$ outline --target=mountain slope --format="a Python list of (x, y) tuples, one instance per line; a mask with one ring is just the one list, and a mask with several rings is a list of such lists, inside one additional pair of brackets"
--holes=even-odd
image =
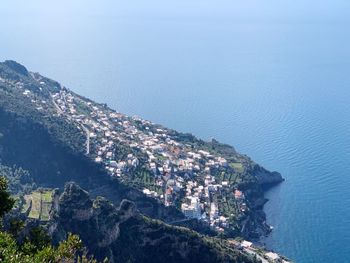
[(107, 255), (110, 262), (209, 262), (254, 262), (254, 260), (241, 252), (230, 248), (226, 242), (221, 242), (217, 239), (201, 236), (195, 232), (184, 228), (170, 226), (158, 221), (150, 219), (138, 213), (133, 202), (123, 200), (118, 209), (114, 207), (112, 203), (103, 198), (98, 198), (91, 201), (89, 194), (73, 183), (69, 183), (60, 197), (57, 205), (58, 214), (53, 235), (59, 236), (66, 235), (69, 231), (80, 235), (83, 241), (94, 255), (98, 258), (102, 259)]
[[(155, 200), (147, 197), (135, 189), (123, 185), (111, 180), (110, 176), (98, 165), (93, 162), (83, 154), (85, 137), (75, 125), (56, 114), (55, 108), (50, 100), (49, 93), (60, 86), (56, 83), (45, 79), (46, 83), (53, 83), (54, 86), (43, 86), (29, 75), (23, 75), (0, 63), (0, 164), (10, 167), (20, 167), (28, 172), (28, 176), (36, 186), (41, 187), (62, 188), (67, 181), (75, 181), (93, 193), (103, 195), (119, 203), (124, 197), (136, 202), (140, 210), (153, 217), (172, 220), (176, 218), (182, 218), (181, 213), (173, 209), (165, 208)], [(33, 98), (29, 98), (22, 94), (27, 90), (33, 94)], [(43, 109), (39, 108), (33, 101), (42, 103)], [(21, 188), (17, 184), (13, 189)]]
[[(10, 179), (10, 188), (14, 194), (27, 193), (38, 187), (62, 188), (67, 181), (74, 181), (89, 191), (92, 197), (103, 196), (118, 206), (125, 199), (133, 201), (138, 212), (149, 217), (193, 228), (204, 233), (219, 231), (230, 237), (258, 238), (268, 232), (270, 228), (265, 222), (265, 215), (262, 209), (265, 202), (264, 189), (283, 180), (279, 173), (268, 171), (254, 162), (248, 157), (239, 153), (231, 146), (222, 144), (214, 140), (206, 142), (190, 134), (181, 133), (139, 118), (127, 116), (72, 92), (57, 82), (44, 77), (37, 73), (30, 72), (21, 65), (13, 61), (7, 61), (0, 64), (0, 173), (6, 174)], [(135, 236), (153, 232), (154, 222), (149, 226), (141, 215), (119, 224), (125, 226), (130, 231), (136, 228)], [(146, 249), (143, 244), (139, 244), (132, 249), (139, 250), (140, 256)], [(71, 229), (83, 234), (87, 233), (79, 229), (83, 226), (77, 223), (77, 229)], [(173, 233), (176, 228), (160, 226)], [(68, 229), (74, 226), (68, 223), (60, 222)], [(110, 247), (104, 253), (111, 254)], [(118, 251), (120, 244), (112, 251)], [(142, 226), (133, 228), (133, 224)], [(100, 201), (93, 201), (97, 206)], [(127, 236), (120, 235), (128, 241)]]

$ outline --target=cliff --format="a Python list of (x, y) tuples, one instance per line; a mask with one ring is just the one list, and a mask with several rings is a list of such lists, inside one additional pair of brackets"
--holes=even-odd
[(193, 231), (183, 228), (166, 225), (160, 221), (153, 220), (140, 214), (137, 210), (134, 203), (126, 200), (123, 200), (118, 208), (104, 198), (99, 197), (93, 200), (89, 197), (88, 193), (73, 183), (68, 183), (58, 201), (57, 221), (55, 223), (57, 227), (52, 235), (58, 240), (62, 239), (69, 232), (78, 234), (89, 249), (89, 252), (93, 254), (101, 260), (107, 256), (110, 262), (209, 262), (254, 262), (253, 259), (237, 250), (230, 248), (225, 242), (221, 242), (217, 239), (202, 236)]

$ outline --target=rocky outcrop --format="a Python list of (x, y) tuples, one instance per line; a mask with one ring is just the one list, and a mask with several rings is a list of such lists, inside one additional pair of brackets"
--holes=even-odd
[(166, 225), (160, 221), (150, 219), (140, 214), (133, 202), (127, 200), (123, 200), (118, 208), (101, 196), (92, 201), (87, 192), (74, 183), (68, 183), (59, 199), (57, 216), (55, 220), (51, 223), (55, 226), (54, 239), (58, 241), (66, 236), (69, 232), (78, 234), (91, 253), (101, 260), (107, 257), (109, 262), (178, 262), (255, 262), (250, 259), (239, 252), (227, 246), (226, 242), (218, 242), (218, 240), (202, 236), (195, 232), (188, 229)]
[[(58, 226), (62, 227), (56, 231), (61, 233), (63, 228), (65, 232), (79, 233), (84, 240), (89, 244), (101, 249), (109, 246), (119, 237), (119, 225), (130, 218), (136, 215), (136, 207), (134, 203), (126, 200), (122, 201), (118, 210), (111, 202), (102, 197), (98, 197), (94, 200), (92, 200), (87, 192), (74, 183), (71, 182), (66, 184), (64, 191), (60, 197), (58, 203), (58, 209), (57, 213), (58, 217)], [(81, 231), (84, 229), (89, 231)], [(55, 221), (53, 224), (57, 225)]]
[(251, 240), (259, 240), (262, 236), (266, 236), (271, 232), (271, 228), (266, 222), (266, 215), (263, 210), (265, 203), (269, 200), (264, 197), (265, 192), (270, 188), (284, 181), (284, 180), (280, 173), (276, 172), (271, 172), (260, 166), (252, 162), (249, 170), (249, 174), (253, 175), (253, 180), (247, 183), (243, 183), (241, 186), (247, 198), (247, 203), (249, 208), (248, 212), (241, 222), (241, 235), (245, 238)]
[(74, 183), (68, 183), (65, 187), (63, 194), (59, 197), (59, 212), (58, 210), (59, 215), (64, 215), (64, 218), (67, 218), (80, 221), (89, 220), (93, 215), (92, 202), (87, 192), (83, 190), (78, 186)]
[(254, 177), (255, 175), (257, 179), (259, 184), (264, 187), (267, 188), (275, 185), (280, 183), (284, 181), (284, 180), (281, 174), (277, 172), (271, 172), (262, 167), (258, 165), (257, 164), (254, 168), (253, 173)]
[(28, 76), (29, 72), (28, 71), (24, 66), (20, 64), (15, 61), (11, 60), (7, 60), (3, 63), (7, 66), (14, 71), (22, 75)]

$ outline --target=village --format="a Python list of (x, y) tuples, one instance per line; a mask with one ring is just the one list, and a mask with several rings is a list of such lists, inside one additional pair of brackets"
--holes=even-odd
[[(214, 229), (221, 232), (230, 227), (229, 217), (223, 215), (217, 197), (224, 193), (230, 193), (235, 203), (236, 213), (243, 215), (247, 208), (245, 195), (228, 181), (218, 181), (213, 171), (227, 168), (229, 164), (225, 158), (198, 148), (194, 149), (192, 145), (179, 141), (173, 133), (169, 130), (137, 117), (129, 117), (123, 114), (113, 111), (102, 105), (94, 103), (80, 97), (61, 87), (57, 93), (51, 95), (52, 103), (55, 108), (57, 116), (65, 117), (69, 121), (74, 122), (79, 130), (86, 136), (85, 153), (97, 163), (101, 164), (112, 177), (121, 180), (130, 178), (130, 170), (136, 169), (141, 166), (145, 166), (153, 179), (153, 189), (144, 187), (142, 191), (146, 195), (157, 199), (166, 206), (177, 205), (188, 219), (196, 219), (205, 221)], [(247, 254), (254, 256), (262, 262), (287, 263), (291, 262), (286, 258), (276, 253), (268, 251), (256, 246), (251, 242), (238, 239), (227, 239), (229, 244)], [(48, 101), (40, 100), (29, 89), (23, 89), (22, 83), (14, 83), (23, 90), (22, 95), (26, 96), (35, 105), (38, 111), (43, 111), (50, 108)], [(129, 145), (131, 150), (122, 158), (118, 154), (118, 148), (120, 144)], [(140, 155), (133, 152), (142, 152), (146, 158), (146, 162), (140, 159)], [(44, 81), (39, 84), (45, 85)]]
[[(137, 117), (132, 118), (81, 98), (62, 88), (58, 93), (52, 95), (52, 101), (57, 109), (57, 113), (76, 123), (78, 128), (86, 134), (86, 154), (97, 162), (102, 164), (111, 176), (122, 179), (128, 177), (131, 169), (135, 169), (142, 164), (146, 167), (152, 177), (152, 189), (145, 187), (142, 190), (144, 194), (156, 198), (168, 206), (177, 204), (187, 218), (194, 218), (208, 222), (212, 228), (222, 231), (229, 226), (229, 217), (222, 215), (216, 198), (223, 190), (230, 191), (232, 196), (236, 201), (236, 206), (240, 213), (244, 213), (246, 208), (244, 193), (232, 187), (228, 181), (217, 182), (215, 176), (210, 172), (214, 169), (224, 169), (229, 166), (226, 159), (201, 149), (195, 149), (191, 146), (176, 140), (169, 130), (163, 128), (159, 128), (149, 121), (144, 120)], [(117, 144), (129, 145), (133, 149), (143, 153), (147, 159), (144, 163), (131, 151), (121, 159), (118, 155)]]

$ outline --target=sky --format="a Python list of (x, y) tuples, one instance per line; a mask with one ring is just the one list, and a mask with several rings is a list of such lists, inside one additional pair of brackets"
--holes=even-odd
[(6, 0), (1, 2), (0, 13), (2, 16), (7, 15), (12, 16), (17, 14), (16, 19), (26, 19), (21, 16), (27, 16), (56, 19), (56, 23), (64, 22), (66, 18), (75, 15), (98, 16), (98, 15), (141, 16), (148, 16), (153, 19), (158, 18), (178, 19), (181, 18), (216, 18), (216, 19), (235, 16), (240, 19), (267, 20), (274, 20), (285, 21), (291, 19), (301, 21), (307, 21), (319, 18), (333, 20), (346, 19), (349, 17), (350, 7), (349, 1), (341, 0), (314, 1), (300, 0), (220, 0), (147, 0), (149, 1), (141, 0), (126, 1), (114, 0), (62, 0), (58, 1), (36, 0)]

